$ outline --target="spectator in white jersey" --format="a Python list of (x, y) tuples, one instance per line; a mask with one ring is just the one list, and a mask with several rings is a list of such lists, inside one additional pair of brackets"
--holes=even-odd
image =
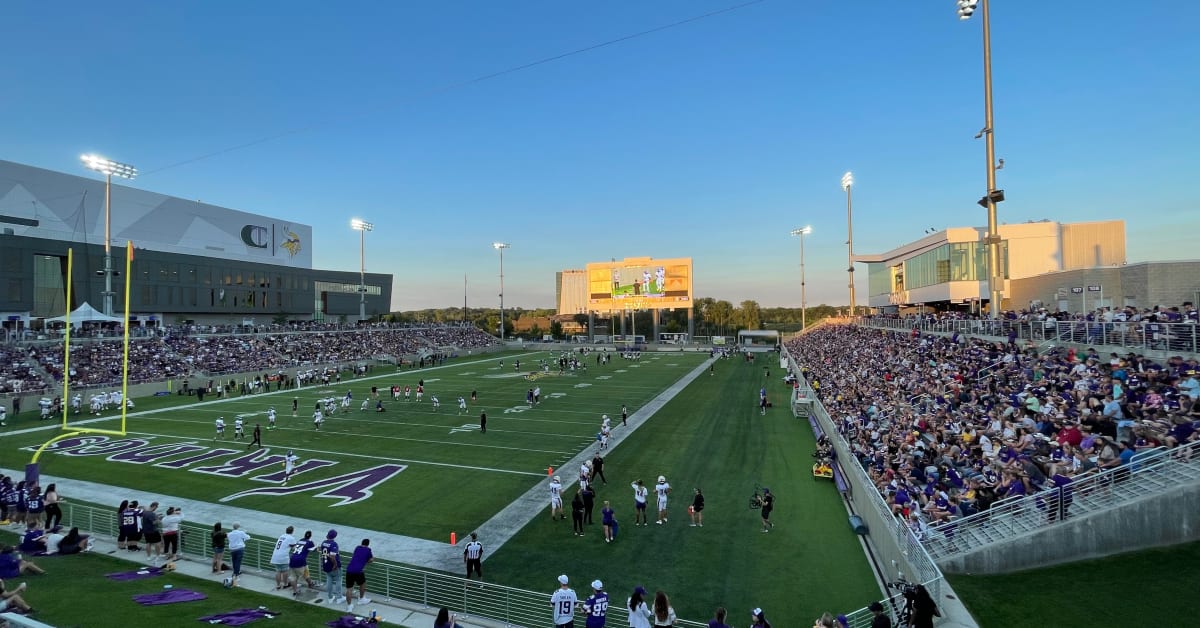
[(569, 579), (565, 574), (558, 577), (560, 587), (551, 595), (551, 601), (553, 608), (553, 620), (555, 628), (574, 628), (573, 620), (578, 601), (576, 594), (569, 586)]

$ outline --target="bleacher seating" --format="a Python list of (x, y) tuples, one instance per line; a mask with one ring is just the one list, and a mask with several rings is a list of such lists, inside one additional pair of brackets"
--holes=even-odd
[(788, 342), (788, 348), (857, 458), (841, 464), (862, 464), (895, 513), (917, 530), (989, 508), (996, 500), (1029, 494), (1067, 483), (1080, 475), (1129, 464), (1134, 453), (1200, 440), (1200, 386), (1197, 359), (1178, 356), (1159, 361), (1140, 356), (1101, 356), (1097, 352), (1058, 348), (1044, 352), (1033, 346), (913, 332), (872, 329), (857, 325), (825, 325)]

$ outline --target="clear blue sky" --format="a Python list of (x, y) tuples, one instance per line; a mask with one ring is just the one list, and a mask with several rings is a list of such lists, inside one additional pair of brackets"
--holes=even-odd
[[(444, 90), (438, 88), (736, 4), (714, 0), (590, 3), (553, 1), (301, 2), (6, 2), (0, 9), (1, 158), (81, 174), (77, 155), (92, 151), (137, 165), (144, 174), (133, 186), (313, 225), (315, 266), (357, 271), (358, 237), (347, 225), (352, 216), (376, 223), (367, 241), (367, 270), (395, 273), (394, 309), (460, 305), (465, 272), (472, 306), (496, 305), (498, 265), (493, 240), (512, 243), (505, 256), (506, 306), (553, 307), (554, 271), (623, 256), (695, 257), (696, 295), (798, 306), (798, 244), (788, 231), (811, 223), (806, 249), (809, 303), (845, 304), (845, 209), (838, 179), (846, 169), (855, 172), (855, 249), (877, 253), (919, 237), (925, 228), (985, 224), (975, 202), (985, 190), (983, 143), (971, 138), (983, 126), (980, 23), (957, 21), (954, 1), (880, 2), (773, 0), (478, 83)], [(999, 0), (992, 10), (997, 151), (1004, 159), (1002, 221), (1126, 219), (1129, 261), (1195, 258), (1200, 209), (1195, 189), (1200, 85), (1200, 6), (1193, 2), (1044, 2)], [(168, 166), (279, 134), (283, 137), (173, 167)]]

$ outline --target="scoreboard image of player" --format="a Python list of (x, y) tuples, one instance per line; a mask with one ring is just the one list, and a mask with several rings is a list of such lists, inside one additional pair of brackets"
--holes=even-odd
[(592, 311), (609, 311), (629, 309), (668, 309), (692, 306), (692, 258), (657, 259), (646, 257), (587, 264), (588, 306)]

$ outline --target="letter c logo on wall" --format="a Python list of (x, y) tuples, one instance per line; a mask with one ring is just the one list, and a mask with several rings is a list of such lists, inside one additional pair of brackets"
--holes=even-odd
[(264, 249), (269, 247), (269, 231), (266, 227), (251, 225), (244, 225), (241, 231), (241, 237), (244, 243), (250, 247)]

